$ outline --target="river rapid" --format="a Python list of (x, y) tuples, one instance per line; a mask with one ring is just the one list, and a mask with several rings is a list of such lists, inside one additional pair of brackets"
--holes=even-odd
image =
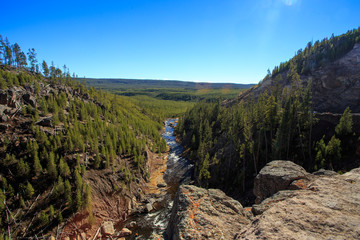
[(131, 221), (135, 226), (130, 229), (134, 232), (129, 239), (152, 239), (157, 237), (155, 236), (163, 236), (169, 220), (175, 194), (180, 184), (184, 184), (191, 183), (192, 179), (193, 166), (187, 158), (180, 157), (184, 150), (184, 148), (176, 142), (176, 137), (174, 133), (174, 129), (177, 123), (177, 119), (169, 119), (164, 123), (165, 127), (165, 131), (162, 135), (170, 149), (167, 158), (167, 168), (164, 174), (164, 179), (167, 185), (166, 190), (167, 192), (160, 202), (156, 203), (156, 210), (146, 214), (141, 214), (128, 220), (131, 226)]

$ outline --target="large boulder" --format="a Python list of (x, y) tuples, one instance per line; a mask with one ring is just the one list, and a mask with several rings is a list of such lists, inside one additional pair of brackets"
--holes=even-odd
[(4, 91), (0, 91), (0, 104), (3, 105), (7, 105), (8, 100), (7, 99), (7, 93)]
[(15, 90), (8, 90), (8, 96), (7, 94), (8, 102), (8, 106), (12, 108), (16, 108), (17, 106), (18, 101), (17, 100), (17, 94)]
[(178, 191), (174, 203), (170, 219), (166, 232), (168, 239), (232, 239), (238, 231), (242, 229), (249, 223), (252, 216), (250, 212), (245, 211), (241, 204), (228, 196), (220, 190), (210, 189), (209, 190), (190, 185), (181, 185)]
[(252, 213), (255, 215), (259, 215), (263, 213), (267, 210), (274, 206), (274, 204), (285, 200), (294, 196), (295, 196), (296, 192), (292, 190), (283, 190), (276, 193), (270, 197), (265, 199), (259, 204), (254, 204), (252, 207)]
[(27, 93), (22, 96), (22, 97), (25, 102), (35, 108), (36, 106), (36, 98), (32, 95), (28, 93)]
[(276, 193), (281, 190), (293, 189), (293, 186), (290, 186), (293, 181), (306, 178), (307, 175), (309, 175), (304, 168), (290, 161), (277, 160), (269, 163), (262, 169), (256, 177), (254, 183), (254, 189), (253, 191), (256, 198), (255, 202), (258, 204), (266, 198)]
[(52, 125), (52, 118), (50, 117), (48, 118), (44, 118), (37, 122), (36, 124), (44, 127), (51, 127)]
[[(293, 191), (281, 191), (270, 198), (265, 200), (260, 204), (263, 208), (256, 209), (264, 212), (255, 218), (245, 231), (240, 231), (235, 239), (360, 239), (360, 169), (355, 169), (350, 172), (343, 175), (314, 175), (305, 189)], [(272, 200), (277, 200), (271, 203), (268, 208), (264, 205)], [(281, 192), (285, 192), (289, 195), (287, 197)]]

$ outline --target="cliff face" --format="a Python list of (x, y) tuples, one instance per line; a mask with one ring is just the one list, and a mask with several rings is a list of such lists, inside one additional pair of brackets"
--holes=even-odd
[[(346, 174), (340, 175), (331, 171), (321, 170), (312, 174), (306, 172), (300, 167), (288, 161), (273, 161), (264, 167), (257, 177), (257, 187), (254, 192), (259, 200), (268, 195), (262, 202), (249, 208), (243, 208), (224, 194), (215, 194), (218, 197), (210, 197), (220, 190), (207, 190), (191, 186), (183, 186), (179, 189), (168, 228), (169, 239), (298, 239), (360, 239), (360, 168), (354, 169)], [(247, 209), (251, 209), (256, 217), (251, 216)], [(273, 189), (264, 194), (264, 189)]]
[[(313, 110), (320, 112), (342, 113), (348, 105), (353, 112), (360, 113), (360, 43), (354, 45), (353, 49), (341, 58), (333, 62), (331, 62), (314, 70), (308, 74), (300, 76), (302, 85), (306, 87), (310, 79), (312, 82), (313, 106)], [(256, 98), (266, 90), (272, 91), (277, 83), (283, 88), (290, 86), (290, 82), (287, 78), (288, 71), (280, 73), (282, 81), (275, 83), (276, 76), (268, 78), (259, 85), (246, 91), (242, 92), (236, 101), (229, 104), (243, 101), (253, 96)]]

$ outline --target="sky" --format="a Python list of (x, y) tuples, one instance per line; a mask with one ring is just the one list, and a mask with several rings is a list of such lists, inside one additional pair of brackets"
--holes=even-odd
[(25, 53), (30, 48), (35, 48), (39, 62), (45, 61), (50, 65), (52, 61), (60, 69), (65, 64), (69, 69), (80, 77), (111, 78), (163, 79), (208, 82), (257, 83), (267, 74), (267, 68), (271, 70), (280, 63), (289, 59), (309, 42), (344, 33), (349, 30), (360, 27), (360, 0), (200, 0), (135, 0), (39, 1), (0, 0), (1, 11), (0, 18), (0, 34), (12, 43), (18, 43)]

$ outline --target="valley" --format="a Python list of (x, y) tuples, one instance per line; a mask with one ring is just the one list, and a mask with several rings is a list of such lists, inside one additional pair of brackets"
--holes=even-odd
[(360, 158), (360, 29), (355, 29), (343, 34), (309, 44), (292, 58), (276, 67), (256, 85), (200, 83), (176, 81), (119, 79), (96, 79), (71, 77), (68, 69), (61, 70), (52, 63), (50, 68), (44, 60), (41, 65), (37, 64), (35, 50), (28, 50), (29, 62), (20, 57), (24, 55), (20, 46), (1, 41), (0, 87), (0, 239), (251, 239), (303, 238), (328, 239), (337, 236), (341, 239), (359, 239), (360, 212), (358, 191)]

